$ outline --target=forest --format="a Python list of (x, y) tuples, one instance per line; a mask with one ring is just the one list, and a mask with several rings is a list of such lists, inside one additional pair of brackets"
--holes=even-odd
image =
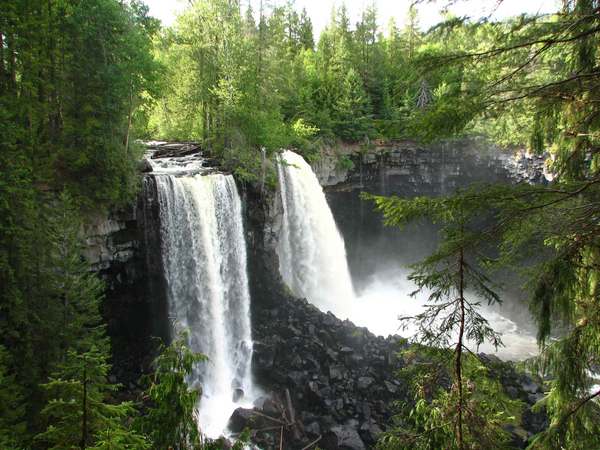
[[(151, 368), (140, 376), (141, 395), (135, 397), (115, 377), (106, 297), (107, 285), (84, 258), (85, 226), (93, 215), (111, 213), (134, 203), (142, 190), (142, 162), (148, 140), (194, 142), (244, 189), (267, 198), (278, 189), (277, 161), (282, 150), (293, 150), (310, 163), (318, 163), (325, 149), (350, 144), (366, 155), (377, 143), (408, 141), (425, 145), (447, 139), (482, 136), (505, 149), (543, 155), (551, 180), (546, 184), (474, 185), (446, 196), (409, 198), (363, 194), (364, 207), (378, 209), (386, 225), (400, 228), (424, 218), (440, 226), (440, 241), (434, 253), (412, 267), (410, 278), (429, 305), (422, 313), (403, 320), (415, 323), (418, 331), (401, 357), (416, 362), (388, 375), (406, 386), (408, 401), (400, 402), (373, 449), (481, 449), (516, 448), (510, 436), (523, 406), (507, 395), (466, 341), (502, 346), (502, 338), (480, 312), (480, 304), (501, 302), (494, 273), (507, 270), (521, 277), (537, 332), (539, 355), (518, 364), (520, 370), (542, 378), (545, 392), (535, 407), (547, 415), (544, 429), (525, 443), (531, 449), (600, 449), (600, 392), (596, 375), (600, 366), (600, 1), (564, 0), (553, 14), (523, 15), (501, 20), (444, 15), (443, 21), (427, 30), (420, 25), (418, 7), (427, 0), (406, 3), (406, 22), (380, 25), (376, 5), (369, 2), (355, 24), (343, 3), (331, 10), (328, 25), (317, 35), (307, 11), (287, 2), (261, 2), (257, 10), (241, 0), (191, 0), (172, 26), (164, 26), (141, 0), (0, 0), (0, 449), (221, 449), (230, 444), (203, 434), (197, 408), (203, 391), (188, 382), (199, 364), (210, 364), (206, 356), (190, 349), (187, 329), (154, 344)], [(253, 437), (247, 429), (233, 446), (242, 449)], [(354, 161), (338, 154), (338, 168), (352, 169)]]

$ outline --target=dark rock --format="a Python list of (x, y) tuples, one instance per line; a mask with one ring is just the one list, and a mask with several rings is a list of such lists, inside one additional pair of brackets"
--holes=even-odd
[(363, 438), (365, 442), (369, 444), (373, 444), (376, 442), (383, 431), (377, 424), (376, 422), (372, 421), (365, 421), (360, 427), (360, 434)]
[(371, 377), (365, 376), (367, 377), (360, 377), (358, 380), (357, 387), (362, 390), (368, 389), (367, 388), (372, 385), (375, 380)]
[(329, 450), (365, 450), (366, 448), (364, 443), (355, 428), (348, 426), (339, 425), (331, 428), (329, 432), (323, 437), (323, 446)]
[(311, 422), (311, 423), (306, 426), (305, 425), (305, 430), (308, 435), (313, 438), (321, 435), (321, 430), (320, 425), (316, 422)]
[(522, 420), (523, 428), (532, 434), (538, 433), (542, 431), (548, 427), (548, 419), (545, 411), (533, 412), (529, 407), (522, 413)]
[(149, 173), (153, 171), (153, 169), (151, 163), (145, 158), (140, 162), (138, 170), (142, 173)]
[(342, 380), (346, 374), (347, 370), (343, 365), (336, 365), (334, 366), (330, 366), (329, 369), (329, 376), (331, 380)]
[(263, 403), (262, 407), (262, 411), (266, 414), (272, 417), (280, 417), (281, 415), (282, 409), (279, 403), (278, 403), (271, 399), (268, 399)]
[(148, 145), (148, 148), (153, 152), (151, 158), (154, 159), (168, 157), (179, 157), (199, 153), (201, 152), (201, 148), (199, 144), (195, 142), (162, 142), (158, 143), (153, 143)]
[(526, 378), (522, 384), (521, 385), (521, 389), (526, 392), (532, 394), (539, 392), (543, 391), (542, 390), (541, 386), (529, 378)]
[(237, 408), (230, 417), (228, 425), (229, 429), (234, 433), (238, 433), (247, 428), (250, 429), (259, 429), (268, 426), (272, 426), (275, 422), (270, 420), (263, 415), (258, 413), (253, 409)]
[(391, 382), (387, 380), (384, 380), (384, 384), (386, 388), (389, 393), (394, 394), (397, 392), (398, 388), (398, 387)]
[(237, 389), (234, 389), (232, 401), (235, 402), (237, 402), (244, 397), (245, 393), (244, 393), (243, 389), (239, 388), (235, 388)]

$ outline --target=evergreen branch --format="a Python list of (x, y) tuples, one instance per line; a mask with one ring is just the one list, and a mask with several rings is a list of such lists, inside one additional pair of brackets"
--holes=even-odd
[[(431, 58), (431, 60), (438, 59), (449, 61), (471, 58), (487, 58), (496, 56), (508, 52), (541, 44), (548, 44), (552, 45), (573, 42), (594, 34), (600, 32), (600, 25), (571, 37), (559, 39), (554, 38), (539, 39), (518, 44), (511, 46), (491, 49), (487, 51), (467, 53), (459, 55), (453, 55), (437, 58)], [(596, 16), (587, 16), (584, 18), (596, 18)]]
[(547, 434), (562, 429), (566, 424), (570, 417), (577, 413), (581, 408), (589, 402), (600, 396), (600, 390), (599, 390), (581, 399), (574, 404), (555, 424), (551, 425), (549, 429), (544, 433)]
[[(600, 76), (600, 71), (595, 71), (593, 72), (577, 74), (565, 79), (548, 83), (541, 85), (525, 86), (527, 87), (518, 88), (518, 90), (524, 91), (528, 89), (534, 89), (530, 91), (520, 95), (501, 99), (484, 101), (483, 104), (488, 105), (498, 104), (520, 100), (527, 98), (536, 96), (543, 93), (543, 91), (549, 88), (558, 86), (578, 80), (593, 78)], [(494, 92), (487, 97), (490, 98), (503, 92)], [(510, 92), (509, 90), (504, 92)], [(517, 90), (515, 89), (511, 91)]]

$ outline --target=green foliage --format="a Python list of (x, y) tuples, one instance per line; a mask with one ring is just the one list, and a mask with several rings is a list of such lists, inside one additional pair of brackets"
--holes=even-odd
[(100, 304), (102, 300), (104, 287), (96, 274), (90, 272), (89, 265), (82, 257), (83, 247), (80, 236), (82, 225), (74, 199), (66, 192), (62, 192), (47, 218), (46, 229), (49, 246), (49, 252), (46, 264), (47, 275), (46, 294), (53, 299), (46, 313), (46, 318), (57, 333), (52, 343), (56, 348), (47, 352), (50, 356), (57, 350), (56, 360), (62, 360), (67, 348), (79, 351), (84, 351), (90, 348), (90, 341), (99, 346), (104, 339), (102, 321), (100, 314)]
[(8, 450), (21, 448), (21, 444), (20, 440), (25, 436), (25, 430), (26, 424), (24, 421), (25, 411), (24, 398), (22, 389), (17, 383), (14, 375), (10, 373), (9, 355), (5, 348), (0, 345), (0, 447)]
[[(410, 392), (413, 396), (411, 403), (398, 403), (398, 414), (394, 417), (392, 429), (381, 437), (377, 445), (377, 449), (419, 449), (428, 450), (434, 448), (455, 449), (459, 448), (455, 440), (455, 422), (457, 398), (457, 390), (447, 388), (452, 368), (452, 353), (446, 350), (416, 346), (402, 353), (408, 365), (398, 373), (399, 377), (410, 387)], [(476, 356), (470, 354), (465, 356), (463, 366), (465, 380), (463, 397), (465, 416), (465, 448), (473, 449), (510, 448), (509, 441), (510, 437), (504, 428), (509, 424), (518, 423), (523, 405), (518, 401), (508, 399), (499, 382), (491, 377), (488, 370)]]
[(59, 190), (67, 189), (86, 207), (126, 202), (136, 190), (135, 163), (139, 155), (131, 143), (136, 112), (146, 101), (142, 91), (152, 91), (155, 67), (150, 52), (150, 35), (156, 31), (156, 21), (147, 17), (147, 8), (137, 1), (130, 4), (111, 0), (87, 0), (77, 1), (54, 0), (43, 3), (17, 2), (3, 9), (2, 24), (5, 49), (0, 66), (2, 85), (0, 95), (9, 112), (13, 129), (2, 140), (3, 152), (6, 146), (15, 146), (31, 159), (31, 167), (38, 182)]
[(130, 403), (112, 404), (108, 402), (109, 396), (117, 390), (118, 386), (108, 382), (107, 378), (110, 366), (107, 362), (106, 351), (92, 346), (88, 351), (81, 353), (69, 351), (64, 361), (52, 375), (49, 382), (42, 385), (47, 392), (49, 401), (42, 411), (42, 417), (48, 421), (47, 430), (36, 436), (37, 441), (46, 443), (49, 449), (82, 448), (110, 448), (111, 443), (120, 442), (122, 449), (139, 449), (148, 448), (143, 437), (127, 429), (124, 423), (125, 419), (135, 411)]
[(348, 156), (344, 155), (343, 155), (338, 158), (338, 160), (336, 166), (338, 169), (345, 170), (352, 170), (354, 167), (354, 162)]
[[(0, 246), (0, 343), (9, 354), (2, 358), (4, 382), (14, 385), (14, 402), (2, 402), (14, 406), (14, 414), (3, 410), (1, 420), (11, 423), (19, 416), (27, 424), (26, 429), (16, 422), (12, 431), (13, 444), (2, 441), (1, 447), (15, 446), (32, 447), (31, 437), (47, 427), (39, 414), (45, 402), (45, 392), (39, 388), (66, 363), (68, 352), (87, 353), (94, 344), (99, 351), (109, 351), (99, 311), (103, 287), (82, 258), (81, 234), (85, 220), (81, 214), (92, 209), (101, 213), (114, 206), (130, 201), (137, 188), (136, 165), (141, 149), (133, 143), (137, 127), (143, 127), (150, 94), (155, 94), (156, 66), (151, 51), (151, 39), (159, 23), (147, 16), (147, 7), (138, 1), (122, 2), (115, 0), (50, 0), (43, 2), (2, 2), (0, 18)], [(22, 401), (26, 406), (25, 411), (16, 404)]]
[[(376, 136), (395, 137), (406, 135), (410, 127), (401, 122), (415, 109), (414, 96), (422, 82), (411, 61), (422, 42), (416, 19), (402, 32), (394, 28), (387, 37), (379, 32), (375, 7), (366, 8), (355, 29), (351, 29), (347, 9), (343, 6), (333, 10), (330, 23), (321, 34), (315, 50), (311, 23), (305, 12), (298, 14), (290, 4), (258, 10), (258, 18), (250, 8), (243, 14), (237, 4), (224, 0), (203, 0), (194, 3), (181, 15), (173, 28), (164, 30), (155, 43), (155, 51), (158, 59), (166, 69), (161, 91), (149, 120), (149, 134), (166, 139), (195, 139), (226, 157), (230, 169), (246, 182), (260, 177), (255, 158), (247, 154), (264, 147), (269, 153), (284, 148), (296, 148), (310, 159), (316, 157), (319, 139), (356, 142)], [(232, 155), (228, 152), (246, 154)]]
[[(440, 204), (439, 218), (452, 218), (457, 205), (466, 201), (483, 203), (493, 225), (487, 235), (500, 241), (500, 254), (494, 264), (519, 270), (528, 280), (531, 310), (538, 324), (538, 338), (542, 352), (537, 362), (537, 369), (552, 378), (551, 388), (539, 406), (546, 408), (551, 420), (549, 429), (536, 437), (531, 448), (598, 448), (598, 388), (590, 374), (596, 371), (599, 358), (598, 261), (598, 160), (598, 65), (599, 19), (596, 2), (588, 0), (564, 1), (561, 13), (541, 18), (524, 16), (502, 22), (471, 23), (452, 19), (425, 34), (425, 43), (416, 51), (425, 57), (416, 65), (427, 77), (435, 101), (420, 111), (407, 111), (411, 130), (420, 130), (427, 139), (468, 131), (483, 132), (499, 143), (525, 146), (536, 153), (546, 149), (552, 155), (546, 165), (555, 173), (550, 186), (519, 186), (483, 189), (466, 197), (462, 194)], [(401, 219), (419, 216), (419, 208), (430, 209), (434, 203), (424, 200), (401, 213)], [(393, 214), (405, 207), (401, 202), (382, 204), (385, 213)], [(471, 248), (477, 252), (489, 245), (479, 238)], [(429, 282), (440, 281), (429, 273)]]
[(202, 449), (202, 437), (198, 429), (197, 414), (197, 408), (201, 392), (190, 388), (185, 379), (190, 376), (198, 363), (207, 360), (204, 355), (193, 353), (186, 345), (187, 334), (181, 332), (169, 346), (161, 346), (159, 355), (154, 362), (154, 373), (143, 382), (149, 384), (146, 394), (150, 402), (145, 415), (140, 418), (140, 429), (152, 440), (152, 447), (156, 449), (172, 448), (176, 450)]

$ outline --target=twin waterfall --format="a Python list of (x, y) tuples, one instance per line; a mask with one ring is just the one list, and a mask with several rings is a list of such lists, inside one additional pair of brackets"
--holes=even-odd
[[(246, 246), (244, 235), (241, 202), (232, 176), (219, 174), (200, 175), (154, 164), (160, 215), (162, 254), (170, 318), (173, 322), (174, 333), (185, 329), (188, 333), (188, 344), (192, 351), (208, 355), (208, 362), (199, 364), (188, 381), (191, 385), (202, 389), (199, 416), (201, 432), (210, 437), (218, 437), (226, 430), (229, 416), (239, 406), (249, 407), (257, 395), (251, 372), (252, 344)], [(305, 297), (323, 311), (329, 310), (341, 316), (345, 316), (339, 305), (350, 304), (354, 294), (347, 264), (344, 244), (317, 178), (303, 158), (292, 152), (284, 151), (277, 162), (283, 212), (283, 222), (278, 248), (281, 275), (296, 296)]]
[(199, 364), (189, 382), (202, 388), (199, 421), (202, 433), (210, 437), (219, 437), (226, 428), (229, 418), (235, 407), (251, 405), (254, 394), (251, 372), (252, 346), (246, 248), (243, 229), (241, 202), (232, 176), (213, 174), (175, 177), (170, 175), (156, 175), (161, 221), (162, 252), (169, 305), (169, 313), (175, 330), (184, 329), (189, 332), (188, 343), (192, 350), (209, 356), (208, 362)]
[(284, 151), (278, 162), (278, 171), (283, 211), (283, 221), (277, 250), (282, 277), (295, 295), (306, 298), (323, 311), (330, 311), (343, 318), (348, 317), (345, 309), (351, 305), (355, 296), (347, 261), (344, 241), (336, 225), (322, 188), (308, 163), (300, 156), (290, 151)]
[[(251, 366), (253, 347), (251, 327), (246, 245), (244, 235), (241, 201), (232, 175), (197, 173), (203, 171), (197, 160), (169, 162), (166, 158), (153, 164), (160, 212), (162, 254), (170, 315), (175, 333), (182, 328), (188, 331), (188, 344), (193, 351), (205, 354), (209, 360), (198, 365), (188, 381), (190, 385), (203, 388), (199, 409), (199, 425), (203, 434), (215, 438), (226, 432), (229, 417), (238, 406), (251, 407), (259, 393), (252, 380)], [(395, 333), (398, 328), (397, 316), (421, 312), (424, 305), (418, 302), (403, 302), (414, 289), (404, 272), (374, 280), (360, 296), (355, 295), (346, 257), (345, 245), (321, 187), (311, 168), (300, 155), (285, 150), (278, 157), (277, 164), (281, 204), (283, 214), (277, 249), (281, 275), (295, 296), (306, 298), (324, 312), (329, 310), (342, 319), (348, 318), (380, 335)], [(510, 328), (503, 338), (510, 344), (523, 338)], [(501, 323), (498, 311), (485, 311), (494, 325)]]

